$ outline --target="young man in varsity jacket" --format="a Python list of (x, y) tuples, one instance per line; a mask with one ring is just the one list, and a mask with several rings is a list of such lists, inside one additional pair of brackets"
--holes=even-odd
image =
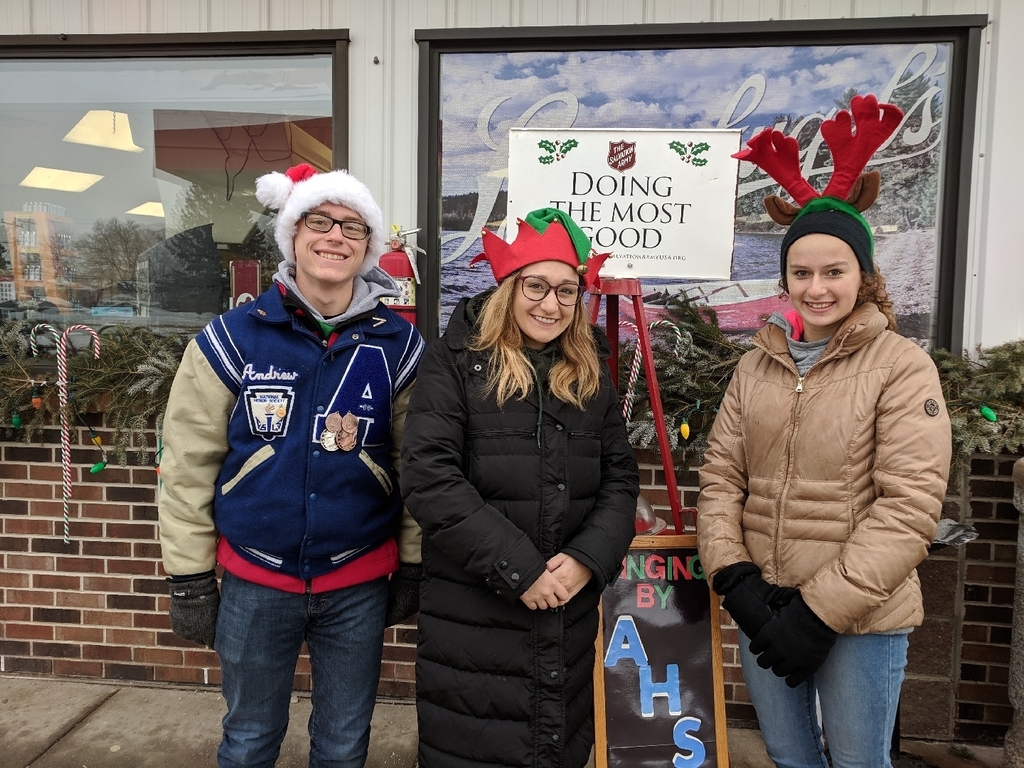
[[(257, 179), (257, 200), (276, 212), (275, 238), (284, 258), (268, 291), (215, 319), (188, 345), (172, 387), (165, 418), (159, 511), (164, 568), (170, 576), (172, 630), (180, 636), (215, 648), (221, 660), (223, 693), (228, 703), (218, 755), (219, 766), (273, 766), (286, 732), (295, 665), (305, 640), (312, 665), (311, 766), (362, 767), (366, 759), (385, 625), (414, 613), (420, 555), (417, 526), (404, 514), (395, 470), (406, 409), (424, 344), (417, 330), (382, 303), (381, 298), (399, 295), (393, 280), (376, 265), (387, 241), (382, 212), (367, 187), (342, 169), (324, 174), (304, 165)], [(219, 591), (214, 566), (224, 569)]]

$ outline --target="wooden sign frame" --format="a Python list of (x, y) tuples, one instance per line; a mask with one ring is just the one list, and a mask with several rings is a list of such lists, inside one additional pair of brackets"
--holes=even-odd
[[(708, 749), (703, 761), (694, 765), (722, 768), (729, 767), (724, 686), (724, 674), (719, 599), (708, 584), (710, 634), (708, 638), (714, 720), (714, 749)], [(609, 764), (608, 700), (606, 694), (605, 659), (605, 626), (608, 619), (605, 614), (606, 597), (602, 597), (596, 652), (594, 676), (595, 738), (595, 768), (623, 768), (624, 763)], [(635, 536), (629, 552), (677, 550), (686, 554), (696, 554), (697, 537), (692, 535)], [(673, 743), (673, 723), (677, 723), (675, 715), (662, 715), (659, 719), (657, 709), (654, 718), (665, 722), (667, 733), (665, 738), (666, 766), (672, 766), (674, 753), (693, 760), (695, 753)], [(685, 689), (686, 681), (680, 676), (680, 688)], [(663, 676), (667, 671), (662, 667), (657, 673)], [(616, 585), (609, 585), (606, 596)], [(696, 579), (707, 584), (702, 575)], [(663, 704), (659, 712), (665, 712)], [(619, 663), (632, 663), (625, 660)]]

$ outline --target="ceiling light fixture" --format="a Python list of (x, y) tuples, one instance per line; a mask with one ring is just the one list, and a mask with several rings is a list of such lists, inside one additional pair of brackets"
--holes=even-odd
[(20, 182), (21, 186), (71, 192), (81, 192), (86, 190), (104, 177), (101, 175), (56, 169), (37, 166)]
[(62, 140), (69, 142), (132, 152), (142, 152), (143, 148), (134, 144), (127, 113), (107, 110), (90, 110)]
[(160, 217), (165, 217), (163, 205), (161, 202), (146, 202), (128, 211), (125, 213), (145, 216)]

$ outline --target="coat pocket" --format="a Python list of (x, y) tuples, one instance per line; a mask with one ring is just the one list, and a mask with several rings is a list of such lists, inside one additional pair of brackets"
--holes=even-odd
[(393, 486), (392, 482), (386, 470), (374, 461), (365, 450), (361, 450), (359, 454), (360, 460), (370, 469), (381, 485), (386, 494), (390, 496), (392, 492)]
[(230, 479), (221, 486), (221, 494), (226, 495), (252, 471), (275, 455), (275, 450), (271, 444), (266, 444), (248, 458), (243, 464), (239, 471)]

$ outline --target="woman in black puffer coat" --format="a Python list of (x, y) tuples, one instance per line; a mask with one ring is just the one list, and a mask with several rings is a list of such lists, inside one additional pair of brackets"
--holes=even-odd
[(619, 411), (620, 406), (580, 297), (603, 262), (574, 222), (558, 210), (544, 209), (527, 215), (512, 246), (486, 232), (483, 248), (500, 287), (457, 305), (443, 337), (432, 344), (422, 360), (405, 427), (401, 484), (407, 507), (423, 529), (423, 561), (417, 669), (420, 768), (494, 766), (583, 768), (594, 741), (592, 676), (600, 594), (617, 574), (633, 535), (639, 475)]

